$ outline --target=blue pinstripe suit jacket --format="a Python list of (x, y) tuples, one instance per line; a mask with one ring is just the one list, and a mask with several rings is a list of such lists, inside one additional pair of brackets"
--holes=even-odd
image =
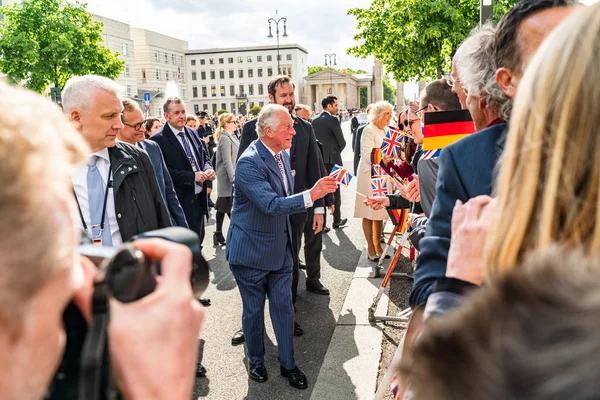
[[(278, 166), (272, 154), (260, 140), (255, 140), (246, 150), (237, 162), (233, 188), (233, 204), (227, 240), (226, 257), (230, 264), (241, 265), (266, 270), (278, 270), (284, 266), (288, 242), (291, 246), (291, 229), (288, 214), (306, 212), (302, 193), (286, 196), (284, 183)], [(281, 152), (290, 191), (293, 191), (294, 182), (290, 172), (290, 160), (286, 152)]]

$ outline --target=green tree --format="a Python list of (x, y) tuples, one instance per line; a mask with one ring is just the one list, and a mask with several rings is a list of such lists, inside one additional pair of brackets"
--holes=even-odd
[(387, 101), (392, 104), (396, 104), (396, 90), (394, 86), (390, 81), (387, 75), (385, 75), (383, 80), (384, 98), (385, 101)]
[(224, 109), (221, 109), (217, 111), (217, 115), (222, 115), (220, 114), (228, 113), (228, 111)]
[[(354, 70), (350, 68), (344, 69), (333, 68), (334, 71), (350, 74), (367, 74), (367, 72), (363, 70), (359, 69), (360, 70)], [(323, 71), (329, 71), (329, 67), (321, 66), (314, 66), (312, 67), (308, 67), (308, 75)]]
[[(387, 71), (393, 72), (397, 81), (415, 81), (421, 79), (440, 79), (444, 72), (450, 70), (450, 62), (458, 46), (479, 23), (479, 0), (373, 0), (369, 8), (352, 8), (347, 13), (357, 18), (357, 33), (354, 39), (362, 44), (347, 49), (347, 53), (363, 58), (373, 55), (385, 64)], [(494, 5), (494, 15), (496, 20), (512, 7), (518, 0), (495, 0)]]
[(260, 112), (262, 108), (262, 107), (256, 105), (251, 108), (250, 107), (249, 114), (252, 115), (258, 115)]
[(368, 88), (366, 87), (361, 87), (360, 90), (360, 108), (366, 108), (368, 105), (369, 104), (368, 99)]
[(102, 23), (92, 20), (91, 14), (86, 11), (86, 5), (78, 3), (70, 3), (64, 0), (23, 0), (22, 2), (0, 8), (0, 12), (4, 17), (0, 26), (0, 71), (6, 74), (9, 80), (14, 83), (24, 83), (25, 87), (42, 93), (50, 83), (62, 90), (68, 78), (76, 75), (95, 74), (113, 78), (118, 77), (124, 68), (124, 62), (103, 45), (102, 34)]

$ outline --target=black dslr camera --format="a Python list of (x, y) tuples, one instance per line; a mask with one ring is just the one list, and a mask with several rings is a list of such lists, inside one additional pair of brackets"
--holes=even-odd
[[(160, 263), (146, 259), (141, 251), (137, 249), (129, 242), (118, 248), (106, 247), (90, 244), (81, 244), (79, 253), (89, 258), (99, 267), (98, 275), (94, 284), (94, 292), (92, 302), (92, 321), (88, 325), (77, 307), (71, 302), (63, 314), (67, 341), (62, 361), (45, 398), (49, 400), (102, 400), (122, 398), (113, 381), (108, 349), (107, 327), (109, 320), (109, 301), (111, 297), (125, 303), (136, 301), (153, 292), (156, 286), (156, 276), (161, 274)], [(159, 238), (186, 245), (191, 249), (193, 256), (192, 272), (190, 279), (195, 296), (199, 296), (208, 286), (208, 265), (202, 256), (197, 234), (186, 228), (172, 227), (143, 233), (131, 239)]]

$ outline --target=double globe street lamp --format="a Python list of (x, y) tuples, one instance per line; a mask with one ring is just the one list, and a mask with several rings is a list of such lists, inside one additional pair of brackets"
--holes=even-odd
[(278, 10), (276, 10), (276, 16), (268, 19), (269, 27), (269, 33), (268, 38), (273, 38), (271, 22), (272, 22), (276, 25), (277, 47), (277, 65), (278, 75), (282, 74), (281, 73), (280, 65), (279, 42), (279, 23), (283, 21), (283, 33), (282, 37), (287, 37), (286, 29), (287, 17), (278, 17)]

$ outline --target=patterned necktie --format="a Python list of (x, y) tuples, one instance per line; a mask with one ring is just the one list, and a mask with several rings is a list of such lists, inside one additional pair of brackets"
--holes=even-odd
[(178, 135), (181, 138), (186, 156), (187, 156), (190, 163), (194, 168), (198, 172), (199, 168), (193, 156), (192, 151), (188, 142), (185, 136), (184, 137), (184, 132), (179, 132)]
[[(284, 166), (281, 157), (282, 156), (278, 153), (279, 154), (275, 154), (274, 157), (278, 165), (282, 178), (284, 182), (284, 186), (285, 188), (286, 176)], [(286, 187), (286, 191), (287, 193), (287, 189)]]
[(87, 179), (88, 198), (90, 217), (90, 227), (93, 239), (97, 239), (101, 236), (103, 246), (112, 246), (112, 241), (109, 223), (107, 221), (107, 212), (105, 212), (104, 225), (104, 230), (100, 234), (100, 225), (102, 222), (102, 215), (104, 208), (104, 200), (107, 187), (103, 183), (101, 175), (96, 166), (99, 156), (92, 156), (88, 164)]

